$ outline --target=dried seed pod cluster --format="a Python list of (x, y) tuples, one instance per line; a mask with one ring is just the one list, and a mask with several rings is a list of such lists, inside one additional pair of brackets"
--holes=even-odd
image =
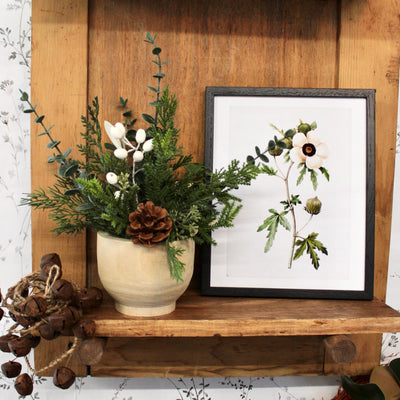
[[(80, 340), (95, 336), (95, 321), (82, 319), (83, 311), (100, 306), (102, 299), (102, 293), (100, 289), (94, 287), (81, 289), (62, 277), (61, 261), (59, 256), (54, 252), (43, 256), (40, 263), (40, 271), (31, 274), (23, 278), (15, 285), (8, 290), (4, 300), (0, 292), (1, 307), (0, 312), (0, 320), (6, 315), (5, 308), (8, 312), (8, 316), (16, 323), (8, 331), (6, 335), (0, 336), (0, 351), (11, 353), (16, 357), (26, 357), (32, 349), (38, 345), (41, 339), (52, 340), (61, 335), (75, 337), (74, 344)], [(1, 364), (1, 372), (8, 378), (16, 378), (14, 385), (17, 392), (22, 396), (30, 395), (33, 390), (33, 381), (31, 376), (26, 373), (21, 374), (22, 365), (14, 359)], [(63, 389), (69, 388), (75, 382), (75, 373), (65, 366), (59, 366), (55, 371), (53, 381), (56, 386)], [(72, 352), (69, 348), (64, 354), (57, 358), (57, 362), (61, 363), (66, 356)]]

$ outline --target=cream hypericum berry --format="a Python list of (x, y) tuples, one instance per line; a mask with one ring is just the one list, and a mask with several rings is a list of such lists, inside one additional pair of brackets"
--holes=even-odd
[(135, 138), (137, 144), (141, 144), (141, 143), (145, 142), (146, 138), (146, 132), (142, 129), (138, 129), (136, 133)]
[(324, 159), (328, 157), (329, 153), (328, 148), (325, 143), (321, 141), (318, 133), (314, 132), (308, 132), (307, 136), (300, 132), (294, 135), (292, 141), (293, 147), (290, 151), (290, 157), (293, 162), (298, 163), (305, 162), (307, 168), (312, 169), (319, 169), (322, 165)]
[(108, 172), (106, 175), (106, 179), (109, 184), (114, 185), (118, 183), (118, 176), (113, 172)]

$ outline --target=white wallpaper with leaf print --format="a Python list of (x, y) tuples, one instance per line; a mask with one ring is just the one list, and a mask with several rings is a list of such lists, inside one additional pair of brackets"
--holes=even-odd
[[(31, 270), (30, 210), (26, 207), (19, 207), (19, 201), (23, 193), (30, 192), (30, 152), (29, 143), (30, 137), (29, 116), (23, 113), (23, 107), (19, 100), (19, 89), (29, 92), (30, 80), (30, 68), (31, 0), (0, 0), (0, 76), (0, 219), (1, 223), (0, 236), (0, 286), (3, 292)], [(155, 379), (94, 378), (77, 378), (75, 385), (64, 391), (54, 388), (49, 378), (35, 379), (34, 391), (31, 398), (41, 400), (54, 399), (63, 400), (76, 399), (83, 400), (95, 398), (99, 400), (187, 400), (328, 400), (335, 396), (338, 386), (338, 377), (229, 378)], [(400, 296), (395, 289), (400, 283), (400, 247), (394, 245), (391, 259), (388, 300), (393, 307), (400, 308)], [(398, 338), (397, 334), (386, 334), (383, 345), (383, 363), (399, 354)], [(12, 380), (5, 378), (0, 372), (0, 399), (5, 400), (18, 399), (18, 395), (14, 390)], [(400, 239), (400, 187), (396, 187), (395, 197), (393, 242), (397, 244)], [(10, 323), (3, 317), (0, 333), (5, 332)], [(3, 353), (0, 357), (0, 363), (7, 361), (10, 357)]]

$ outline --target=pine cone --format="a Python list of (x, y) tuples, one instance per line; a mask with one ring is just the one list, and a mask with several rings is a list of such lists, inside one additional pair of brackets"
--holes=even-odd
[(167, 238), (171, 231), (172, 227), (172, 220), (169, 219), (167, 210), (159, 206), (155, 206), (153, 202), (148, 201), (144, 204), (140, 203), (137, 210), (133, 212), (129, 215), (130, 225), (127, 227), (126, 232), (131, 238), (134, 244), (142, 244), (148, 247), (152, 247), (157, 243)]

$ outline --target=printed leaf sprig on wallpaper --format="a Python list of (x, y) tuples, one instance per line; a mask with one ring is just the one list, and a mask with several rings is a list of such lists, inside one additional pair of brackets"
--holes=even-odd
[(165, 76), (162, 69), (166, 63), (161, 60), (161, 48), (156, 45), (155, 38), (147, 32), (145, 41), (152, 46), (152, 53), (157, 70), (153, 77), (157, 82), (156, 86), (147, 87), (156, 97), (150, 104), (154, 110), (154, 115), (142, 114), (142, 118), (148, 125), (146, 129), (133, 129), (137, 119), (132, 119), (132, 112), (127, 108), (128, 100), (121, 97), (120, 102), (124, 120), (115, 124), (105, 121), (104, 126), (111, 143), (102, 144), (102, 132), (99, 116), (100, 105), (96, 97), (88, 108), (88, 117), (82, 116), (82, 123), (86, 131), (82, 132), (83, 143), (76, 146), (82, 158), (76, 159), (71, 157), (72, 149), (60, 150), (61, 141), (52, 138), (52, 128), (44, 124), (45, 116), (38, 113), (37, 106), (30, 103), (27, 93), (22, 93), (21, 100), (30, 105), (24, 112), (34, 114), (34, 121), (42, 127), (43, 131), (39, 136), (47, 136), (49, 140), (47, 147), (52, 151), (47, 162), (59, 164), (55, 184), (45, 189), (38, 189), (23, 199), (22, 203), (43, 210), (50, 209), (50, 216), (56, 223), (55, 233), (76, 234), (87, 228), (105, 232), (116, 237), (131, 238), (133, 243), (151, 247), (156, 243), (165, 242), (171, 274), (177, 281), (181, 280), (184, 265), (178, 260), (183, 251), (173, 245), (173, 241), (192, 238), (198, 243), (214, 243), (210, 233), (218, 228), (232, 226), (235, 217), (241, 208), (240, 199), (232, 192), (241, 185), (248, 185), (258, 175), (258, 170), (254, 165), (234, 160), (226, 167), (214, 172), (208, 169), (202, 164), (193, 162), (193, 155), (185, 154), (183, 148), (178, 145), (179, 131), (175, 126), (174, 119), (178, 104), (175, 95), (171, 94), (169, 88), (161, 89), (161, 83)]
[[(280, 212), (272, 207), (268, 211), (268, 215), (257, 231), (267, 231), (267, 239), (264, 251), (268, 252), (272, 247), (279, 227), (291, 232), (291, 243), (288, 267), (292, 268), (293, 261), (298, 259), (306, 253), (309, 257), (314, 268), (318, 269), (320, 265), (319, 253), (327, 255), (328, 251), (321, 241), (317, 239), (318, 233), (313, 232), (304, 237), (303, 231), (314, 217), (320, 213), (322, 204), (317, 196), (310, 198), (303, 203), (299, 194), (293, 194), (290, 189), (289, 178), (296, 163), (299, 172), (295, 186), (301, 185), (306, 175), (309, 175), (314, 191), (318, 188), (318, 170), (329, 182), (329, 174), (323, 163), (329, 153), (327, 145), (322, 140), (320, 134), (315, 131), (317, 127), (316, 121), (310, 124), (300, 121), (299, 125), (295, 128), (284, 131), (271, 124), (272, 128), (279, 133), (268, 142), (266, 149), (262, 152), (259, 147), (255, 147), (255, 156), (250, 155), (246, 158), (249, 164), (255, 165), (256, 161), (260, 161), (258, 166), (259, 172), (282, 180), (286, 197), (280, 203), (283, 208)], [(301, 204), (304, 204), (304, 211), (310, 215), (307, 222), (299, 228), (296, 215)], [(268, 165), (270, 161), (271, 155), (275, 166)], [(285, 170), (282, 165), (287, 165)]]

